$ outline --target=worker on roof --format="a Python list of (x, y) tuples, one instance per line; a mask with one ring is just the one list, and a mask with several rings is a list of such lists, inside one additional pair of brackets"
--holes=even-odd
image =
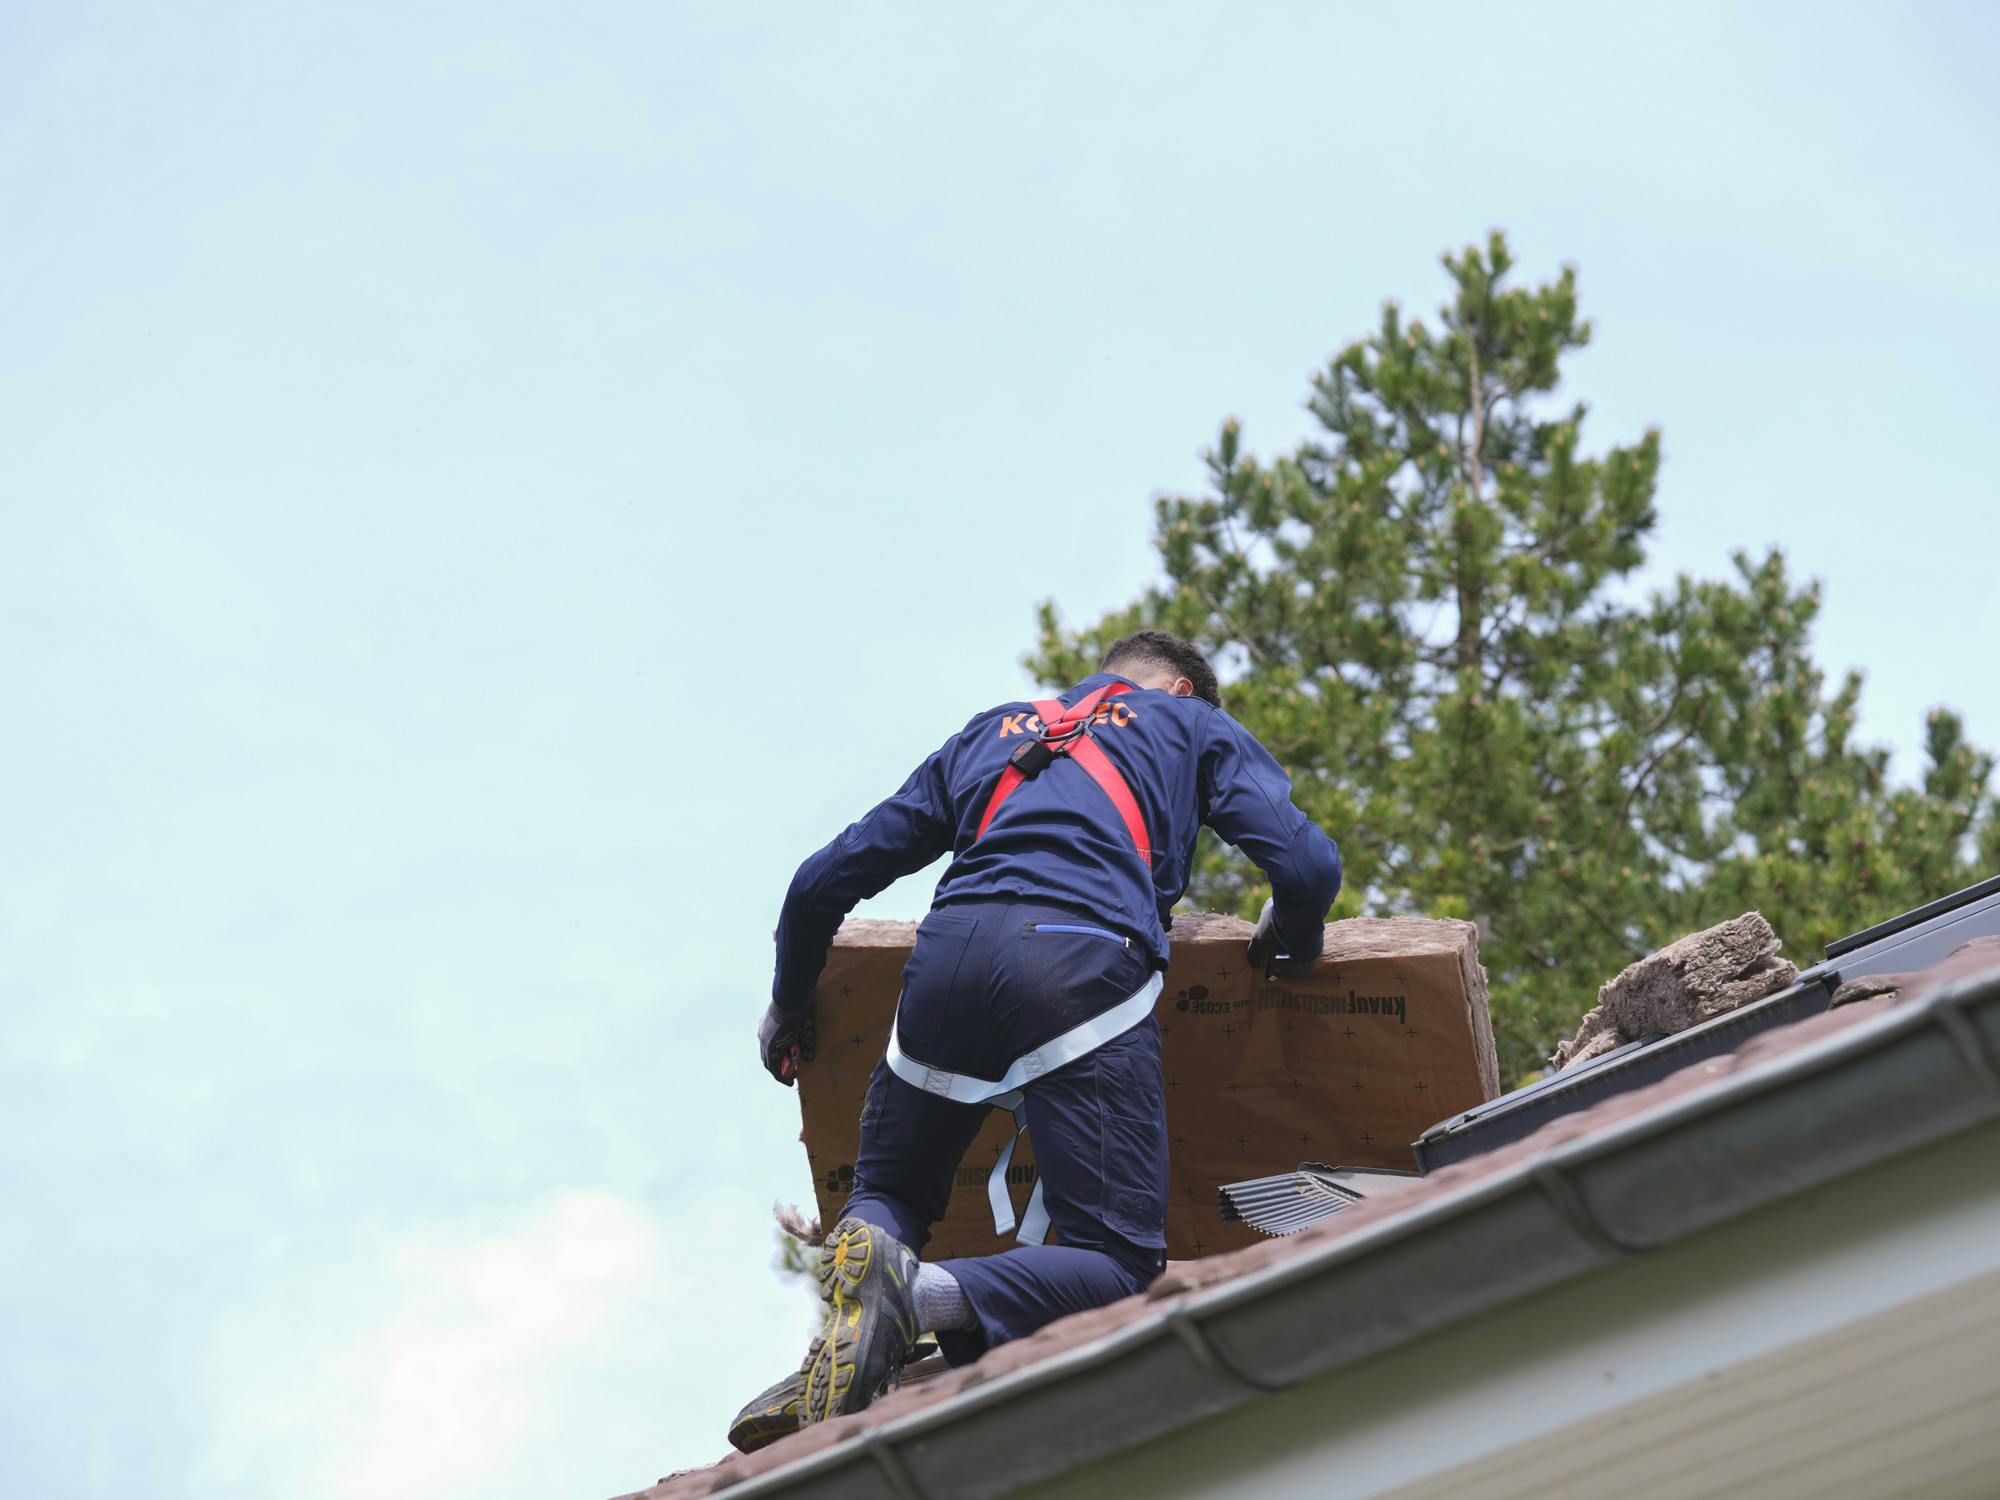
[[(779, 921), (773, 998), (757, 1035), (763, 1066), (788, 1086), (811, 1049), (812, 996), (838, 926), (855, 904), (947, 852), (953, 854), (915, 939), (891, 1036), (865, 1096), (851, 1197), (821, 1248), (818, 1281), (828, 1311), (798, 1374), (746, 1406), (731, 1439), (759, 1441), (869, 1404), (908, 1359), (921, 1331), (932, 1331), (953, 1365), (1052, 1321), (1141, 1291), (1163, 1270), (1168, 1158), (1160, 1036), (1152, 1008), (1167, 964), (1169, 914), (1185, 887), (1203, 823), (1258, 863), (1273, 887), (1251, 945), (1251, 961), (1283, 974), (1310, 971), (1342, 873), (1338, 847), (1291, 803), (1289, 780), (1270, 754), (1221, 708), (1217, 675), (1198, 647), (1166, 632), (1146, 629), (1115, 642), (1096, 672), (1055, 700), (1010, 703), (978, 713), (885, 801), (804, 862), (791, 882)], [(919, 1256), (944, 1210), (959, 1163), (995, 1104), (1012, 1109), (1033, 1140), (1039, 1172), (1014, 1250), (927, 1264)], [(1014, 1227), (1002, 1159), (990, 1194), (1002, 1233)]]

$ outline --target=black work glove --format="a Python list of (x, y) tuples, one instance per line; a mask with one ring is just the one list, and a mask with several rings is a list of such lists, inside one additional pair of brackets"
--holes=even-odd
[(1282, 940), (1278, 932), (1274, 899), (1267, 899), (1248, 945), (1248, 960), (1253, 969), (1261, 970), (1265, 979), (1283, 978), (1302, 979), (1312, 974), (1323, 944), (1323, 929), (1316, 924), (1312, 952), (1287, 953), (1279, 951)]
[(774, 1002), (765, 1012), (758, 1029), (759, 1060), (775, 1080), (788, 1087), (796, 1082), (801, 1062), (811, 1060), (814, 1054), (813, 1013), (809, 1007), (802, 1015), (791, 1015), (780, 1010)]

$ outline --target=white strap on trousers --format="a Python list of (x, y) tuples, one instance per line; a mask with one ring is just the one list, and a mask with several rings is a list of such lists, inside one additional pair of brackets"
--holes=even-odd
[[(893, 1073), (912, 1086), (962, 1104), (988, 1103), (1011, 1111), (1017, 1126), (988, 1179), (988, 1195), (999, 1235), (1015, 1229), (1016, 1222), (1006, 1180), (1016, 1144), (1028, 1126), (1022, 1088), (1040, 1077), (1082, 1057), (1151, 1016), (1164, 979), (1156, 970), (1137, 992), (1115, 1006), (1014, 1060), (1000, 1079), (991, 1081), (932, 1067), (911, 1058), (901, 1049), (894, 1021), (884, 1057)], [(1023, 1243), (1043, 1244), (1049, 1226), (1042, 1181), (1039, 1173), (1016, 1238)]]

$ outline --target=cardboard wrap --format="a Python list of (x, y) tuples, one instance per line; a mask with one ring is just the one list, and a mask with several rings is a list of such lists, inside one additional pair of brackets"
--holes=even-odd
[[(1219, 1185), (1285, 1170), (1307, 1160), (1352, 1166), (1413, 1167), (1409, 1144), (1430, 1125), (1498, 1094), (1497, 1061), (1472, 923), (1412, 918), (1353, 918), (1327, 926), (1325, 952), (1310, 980), (1266, 982), (1244, 963), (1250, 923), (1199, 912), (1175, 917), (1171, 961), (1159, 1005), (1170, 1146), (1169, 1259), (1188, 1259), (1241, 1247), (1260, 1238), (1245, 1225), (1222, 1223), (1216, 1198)], [(822, 1223), (832, 1224), (852, 1183), (858, 1120), (871, 1071), (882, 1056), (916, 924), (849, 920), (840, 930), (816, 995), (817, 1051), (799, 1078), (803, 1133)], [(946, 1214), (934, 1228), (926, 1259), (990, 1254), (1013, 1246), (995, 1234), (985, 1193), (987, 1176), (1012, 1130), (1011, 1116), (996, 1109), (959, 1168)], [(1023, 1141), (1010, 1170), (1016, 1212), (1024, 1207), (1036, 1174), (1031, 1141)]]

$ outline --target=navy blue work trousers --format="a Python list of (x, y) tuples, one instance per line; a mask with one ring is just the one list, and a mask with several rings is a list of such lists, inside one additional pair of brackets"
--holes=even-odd
[[(941, 1349), (953, 1365), (969, 1362), (991, 1345), (1023, 1336), (1059, 1317), (1142, 1291), (1163, 1269), (1168, 1162), (1159, 1030), (1150, 1017), (1087, 1055), (1030, 1082), (1024, 1090), (1028, 1129), (1054, 1233), (1049, 1244), (939, 1263), (960, 1283), (977, 1318), (977, 1330), (939, 1331)], [(904, 976), (897, 1023), (902, 1050), (915, 1061), (993, 1081), (1016, 1059), (1129, 997), (1149, 980), (1150, 965), (1142, 950), (1075, 910), (1027, 902), (977, 901), (940, 906), (922, 922)], [(920, 1254), (934, 1222), (942, 1216), (960, 1164), (993, 1106), (957, 1104), (912, 1086), (878, 1064), (863, 1107), (854, 1189), (843, 1211), (879, 1225)], [(989, 1162), (972, 1162), (961, 1190), (984, 1200)], [(1015, 1188), (1015, 1210), (1026, 1208), (1026, 1188)]]

